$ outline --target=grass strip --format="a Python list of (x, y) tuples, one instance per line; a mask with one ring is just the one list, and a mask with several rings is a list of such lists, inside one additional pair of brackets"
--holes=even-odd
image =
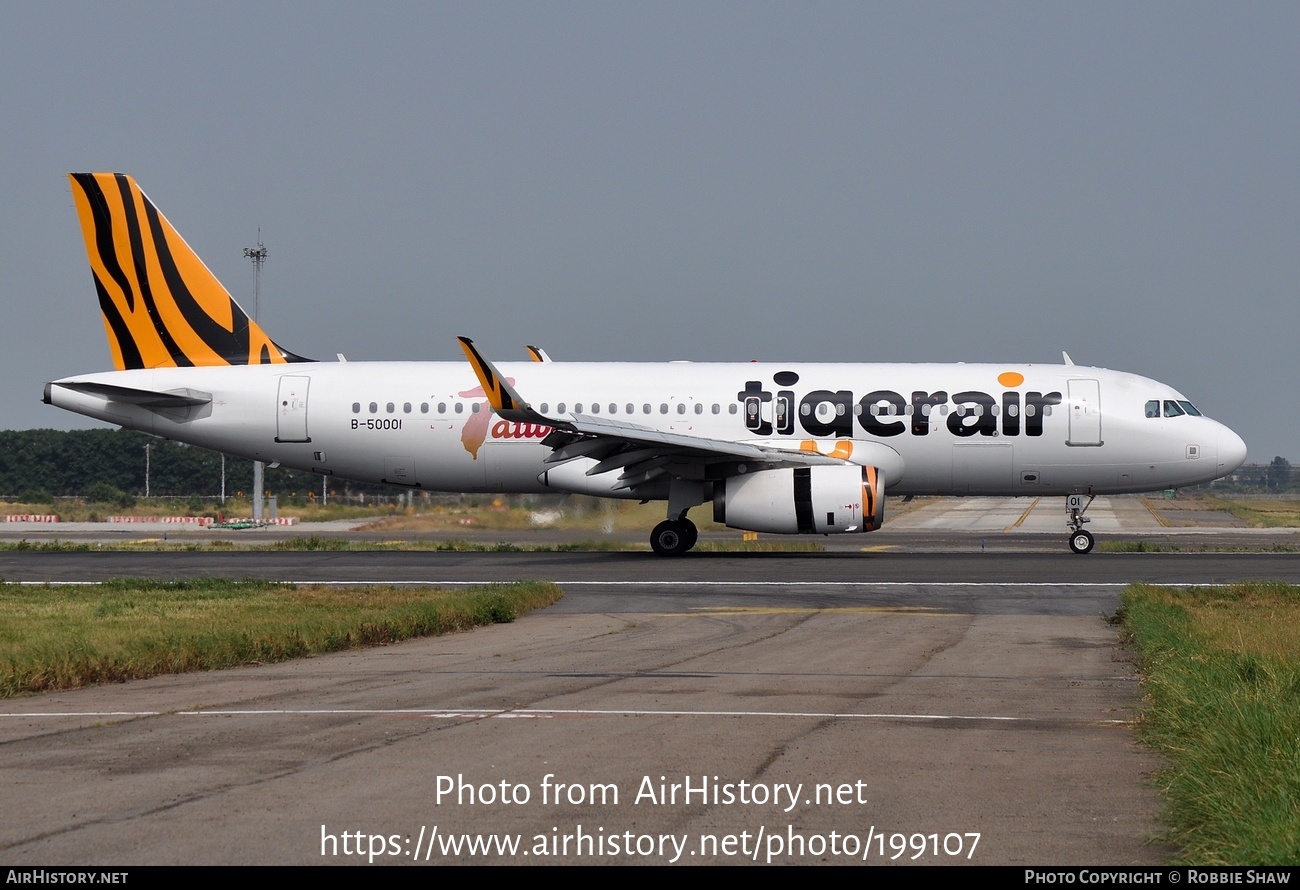
[(281, 661), (313, 654), (388, 644), (415, 637), (437, 635), (495, 623), (507, 623), (529, 611), (556, 602), (563, 594), (554, 584), (534, 581), (459, 590), (431, 587), (337, 587), (207, 579), (180, 581), (117, 579), (98, 586), (23, 586), (0, 583), (0, 697), (175, 673)]
[(1218, 588), (1172, 589), (1149, 585), (1131, 585), (1124, 594), (1123, 619), (1141, 659), (1147, 702), (1140, 726), (1144, 740), (1166, 755), (1171, 765), (1155, 777), (1165, 796), (1171, 841), (1181, 850), (1184, 865), (1286, 865), (1300, 861), (1300, 641), (1293, 630), (1300, 625), (1300, 588), (1271, 581)]

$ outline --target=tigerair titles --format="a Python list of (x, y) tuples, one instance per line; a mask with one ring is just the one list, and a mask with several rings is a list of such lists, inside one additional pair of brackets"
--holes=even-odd
[[(794, 436), (796, 423), (808, 434), (816, 438), (853, 437), (855, 421), (867, 434), (883, 438), (902, 435), (927, 436), (936, 423), (943, 423), (954, 436), (965, 438), (980, 436), (1043, 436), (1045, 418), (1062, 400), (1061, 392), (1019, 391), (1008, 389), (997, 395), (975, 390), (958, 392), (915, 390), (908, 395), (880, 388), (857, 399), (851, 390), (812, 390), (799, 398), (791, 388), (768, 390), (762, 381), (750, 380), (736, 396), (743, 407), (747, 429), (759, 435)], [(772, 377), (776, 387), (793, 387), (799, 380), (798, 373), (783, 370)], [(1007, 387), (1023, 383), (1023, 375), (1008, 371), (997, 378)], [(776, 402), (770, 410), (762, 407), (769, 402)]]

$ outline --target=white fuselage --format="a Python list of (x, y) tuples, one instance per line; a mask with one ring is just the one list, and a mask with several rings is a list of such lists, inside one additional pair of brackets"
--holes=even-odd
[[(577, 414), (708, 439), (816, 449), (830, 455), (839, 442), (848, 460), (880, 466), (889, 494), (1035, 495), (1148, 491), (1209, 481), (1232, 471), (1246, 459), (1243, 440), (1222, 424), (1195, 414), (1149, 416), (1151, 402), (1186, 404), (1185, 397), (1160, 382), (1127, 373), (1072, 365), (676, 363), (665, 364), (534, 362), (498, 366), (537, 413), (559, 419)], [(46, 401), (65, 409), (156, 435), (262, 461), (368, 482), (387, 482), (438, 491), (527, 493), (560, 490), (628, 497), (611, 482), (619, 474), (548, 473), (547, 427), (509, 422), (493, 415), (472, 368), (467, 363), (341, 362), (118, 371), (72, 377), (49, 385)], [(150, 407), (65, 387), (62, 383), (109, 385), (150, 392), (200, 392), (211, 401), (194, 407)]]

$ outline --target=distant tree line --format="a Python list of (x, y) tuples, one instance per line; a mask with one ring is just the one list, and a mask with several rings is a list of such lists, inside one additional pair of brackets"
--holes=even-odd
[(1246, 464), (1226, 478), (1210, 483), (1209, 487), (1218, 491), (1248, 493), (1283, 493), (1300, 491), (1300, 476), (1293, 474), (1290, 462), (1281, 456), (1276, 456), (1267, 464)]
[[(145, 495), (146, 458), (144, 446), (149, 445), (149, 495), (217, 497), (222, 489), (221, 456), (218, 452), (155, 438), (134, 431), (97, 429), (68, 431), (44, 430), (0, 431), (0, 494), (40, 504), (58, 496), (76, 496), (95, 501), (123, 503), (123, 497), (137, 497)], [(266, 488), (282, 498), (305, 497), (312, 491), (319, 497), (323, 478), (315, 474), (281, 467), (264, 471)], [(252, 461), (229, 457), (225, 461), (225, 492), (228, 497), (251, 494)], [(330, 477), (329, 485), (338, 494), (394, 495), (402, 490), (389, 486), (347, 482)]]
[[(145, 495), (145, 444), (149, 444), (149, 495), (156, 496), (213, 498), (222, 493), (221, 456), (218, 452), (154, 438), (135, 431), (99, 429), (68, 431), (44, 430), (0, 431), (0, 495), (40, 504), (58, 496), (76, 496), (99, 502), (112, 502)], [(1225, 492), (1276, 493), (1300, 491), (1300, 474), (1292, 474), (1290, 462), (1278, 455), (1269, 464), (1245, 465), (1227, 478), (1198, 488)], [(278, 468), (265, 470), (266, 488), (284, 500), (307, 498), (309, 493), (320, 494), (322, 478), (306, 471)], [(245, 459), (226, 458), (225, 494), (229, 497), (251, 494), (252, 462)], [(394, 496), (404, 489), (381, 485), (351, 482), (331, 477), (328, 484), (334, 496)]]

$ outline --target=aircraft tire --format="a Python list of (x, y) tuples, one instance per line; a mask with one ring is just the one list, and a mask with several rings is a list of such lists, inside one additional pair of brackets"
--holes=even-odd
[(652, 548), (657, 555), (664, 556), (678, 556), (687, 552), (694, 543), (694, 536), (690, 534), (685, 521), (665, 520), (657, 525), (652, 532), (650, 541)]
[(1081, 530), (1073, 533), (1069, 540), (1070, 549), (1077, 554), (1088, 554), (1093, 548), (1095, 543), (1094, 536), (1089, 532)]
[(698, 538), (698, 529), (692, 521), (684, 518), (680, 521), (684, 529), (687, 541), (686, 550), (690, 550), (696, 545)]

